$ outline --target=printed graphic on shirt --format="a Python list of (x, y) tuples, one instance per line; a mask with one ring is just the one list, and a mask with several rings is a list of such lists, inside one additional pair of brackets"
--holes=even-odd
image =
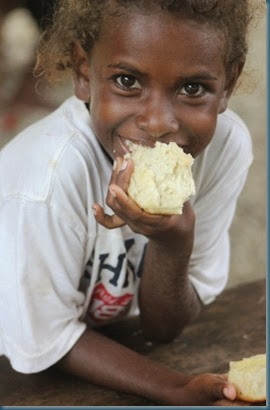
[[(115, 256), (115, 252), (101, 253), (99, 257), (98, 277), (93, 291), (87, 313), (91, 321), (98, 324), (118, 318), (124, 315), (128, 310), (130, 306), (136, 290), (136, 275), (134, 265), (128, 257), (128, 253), (135, 243), (135, 239), (129, 239), (124, 242), (126, 252), (120, 253), (116, 259)], [(111, 263), (112, 259), (117, 261), (114, 265)], [(88, 268), (92, 267), (92, 263), (88, 263)], [(89, 270), (87, 274), (89, 278)], [(141, 269), (141, 262), (139, 270)]]
[(107, 321), (120, 316), (120, 315), (125, 313), (125, 311), (128, 307), (133, 297), (134, 294), (126, 293), (121, 296), (115, 297), (110, 294), (102, 283), (99, 283), (95, 288), (92, 296), (92, 300), (88, 310), (88, 314), (93, 321), (96, 322)]

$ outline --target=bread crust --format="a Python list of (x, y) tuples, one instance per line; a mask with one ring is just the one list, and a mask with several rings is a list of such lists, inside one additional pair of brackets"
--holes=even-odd
[(230, 369), (228, 375), (228, 381), (234, 385), (236, 389), (237, 399), (251, 403), (257, 403), (266, 401), (266, 354), (260, 354), (234, 362), (230, 362)]

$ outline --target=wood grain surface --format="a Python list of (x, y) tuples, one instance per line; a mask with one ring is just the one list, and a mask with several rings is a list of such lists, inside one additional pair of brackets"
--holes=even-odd
[[(186, 328), (182, 334), (171, 343), (167, 344), (152, 344), (143, 338), (137, 319), (127, 320), (120, 323), (111, 325), (103, 328), (102, 332), (110, 337), (155, 360), (181, 372), (190, 373), (212, 372), (219, 373), (227, 373), (230, 360), (236, 360), (266, 351), (266, 301), (265, 280), (259, 280), (227, 290), (212, 304), (206, 307), (195, 322)], [(7, 359), (1, 356), (0, 361), (0, 405), (4, 406), (147, 406), (156, 404), (141, 398), (100, 388), (70, 376), (61, 374), (52, 368), (39, 374), (29, 375), (18, 374), (12, 370)]]

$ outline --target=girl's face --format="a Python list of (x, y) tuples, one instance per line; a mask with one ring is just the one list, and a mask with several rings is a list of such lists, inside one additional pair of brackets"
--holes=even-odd
[(210, 142), (215, 130), (217, 115), (225, 109), (231, 90), (226, 88), (225, 68), (223, 61), (223, 40), (214, 30), (191, 21), (179, 20), (166, 13), (160, 13), (145, 15), (135, 13), (125, 19), (111, 18), (107, 20), (101, 36), (93, 48), (89, 65), (85, 70), (86, 61), (81, 67), (75, 81), (75, 89), (78, 97), (82, 99), (80, 90), (84, 87), (84, 95), (89, 96), (92, 128), (95, 134), (104, 148), (112, 158), (124, 155), (128, 150), (128, 141), (151, 146), (157, 141), (166, 143), (175, 142), (194, 157), (201, 153)]

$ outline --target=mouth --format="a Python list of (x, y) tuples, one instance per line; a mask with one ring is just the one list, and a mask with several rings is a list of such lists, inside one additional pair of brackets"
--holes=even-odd
[(130, 150), (128, 144), (128, 140), (124, 138), (119, 135), (117, 135), (114, 139), (114, 146), (113, 151), (114, 157), (120, 156), (124, 156), (126, 154), (130, 152)]
[(121, 135), (117, 135), (114, 140), (114, 148), (113, 152), (114, 156), (122, 156), (126, 154), (131, 152), (133, 146), (136, 145), (140, 145), (149, 147), (153, 148), (155, 145), (156, 141), (152, 141), (141, 139), (135, 139), (123, 137)]
[[(115, 158), (118, 156), (123, 156), (128, 153), (130, 153), (135, 145), (139, 145), (147, 147), (154, 148), (155, 144), (158, 140), (146, 140), (142, 138), (140, 139), (127, 138), (120, 135), (117, 135), (114, 140), (114, 142), (115, 140), (113, 153)], [(190, 147), (181, 145), (176, 141), (158, 141), (163, 143), (167, 144), (171, 142), (175, 142), (186, 154), (191, 154), (192, 156), (191, 152)]]

